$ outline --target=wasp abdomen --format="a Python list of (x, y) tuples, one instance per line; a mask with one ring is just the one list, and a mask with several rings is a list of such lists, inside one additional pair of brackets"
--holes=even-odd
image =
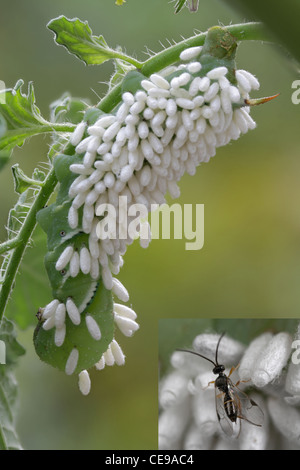
[(226, 413), (228, 417), (232, 422), (236, 422), (237, 418), (237, 409), (234, 401), (228, 392), (224, 397), (224, 408)]

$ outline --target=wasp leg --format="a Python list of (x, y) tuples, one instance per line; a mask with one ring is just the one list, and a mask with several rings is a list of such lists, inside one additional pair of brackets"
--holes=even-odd
[[(236, 365), (238, 366), (232, 366), (229, 373), (228, 378), (232, 375), (232, 373), (236, 371), (239, 367), (240, 364)], [(252, 380), (250, 379), (246, 379), (248, 380), (240, 380), (238, 381), (234, 384), (237, 388), (238, 386), (238, 385), (242, 383), (246, 383)]]
[(239, 364), (236, 366), (232, 366), (229, 373), (228, 377), (230, 377), (232, 373), (236, 371), (238, 369), (239, 365)]
[(252, 380), (250, 379), (246, 379), (248, 380), (240, 380), (235, 383), (235, 387), (237, 387), (242, 383), (246, 383)]
[(215, 381), (210, 381), (207, 385), (207, 386), (202, 389), (205, 390), (212, 384), (215, 384)]

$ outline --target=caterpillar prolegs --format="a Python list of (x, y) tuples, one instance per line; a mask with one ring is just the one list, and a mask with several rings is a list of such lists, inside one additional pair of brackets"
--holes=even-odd
[[(54, 167), (60, 185), (56, 202), (38, 213), (38, 221), (47, 234), (49, 250), (45, 262), (53, 293), (54, 300), (41, 310), (39, 324), (35, 334), (35, 348), (43, 360), (68, 373), (80, 373), (80, 387), (85, 393), (90, 389), (86, 370), (94, 365), (99, 368), (112, 363), (123, 364), (124, 356), (114, 337), (115, 323), (125, 335), (130, 336), (138, 329), (135, 312), (130, 308), (113, 302), (112, 294), (117, 295), (123, 303), (129, 300), (128, 292), (115, 277), (123, 264), (122, 256), (136, 237), (128, 232), (128, 222), (136, 218), (136, 233), (145, 234), (140, 238), (141, 246), (147, 247), (151, 237), (148, 222), (143, 221), (135, 209), (143, 206), (147, 212), (164, 203), (167, 192), (174, 199), (181, 193), (177, 184), (185, 172), (192, 176), (199, 165), (214, 156), (217, 148), (237, 139), (256, 125), (250, 115), (250, 106), (267, 100), (250, 100), (249, 93), (259, 88), (259, 81), (246, 70), (236, 70), (235, 60), (236, 40), (222, 28), (213, 28), (208, 32), (204, 46), (186, 48), (181, 54), (179, 62), (147, 77), (136, 70), (131, 71), (124, 77), (121, 102), (108, 114), (91, 107), (70, 138), (71, 150), (66, 154), (56, 155)], [(115, 237), (99, 238), (97, 228), (106, 222), (105, 211), (99, 212), (99, 207), (113, 206), (117, 215)], [(127, 212), (122, 212), (120, 197), (127, 201)]]

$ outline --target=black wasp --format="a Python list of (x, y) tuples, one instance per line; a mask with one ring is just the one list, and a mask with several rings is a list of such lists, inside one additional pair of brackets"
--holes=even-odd
[(230, 377), (237, 367), (232, 367), (228, 375), (225, 374), (225, 366), (218, 363), (218, 352), (220, 343), (225, 333), (223, 333), (218, 340), (215, 355), (215, 361), (212, 360), (194, 351), (178, 349), (180, 351), (191, 353), (201, 357), (212, 363), (214, 367), (212, 372), (218, 376), (215, 381), (209, 382), (208, 386), (214, 382), (215, 388), (216, 409), (217, 417), (223, 431), (229, 436), (238, 437), (241, 429), (241, 420), (244, 420), (253, 425), (261, 427), (263, 422), (264, 415), (261, 409), (254, 400), (250, 398), (247, 394), (238, 388), (239, 384), (246, 381), (239, 381), (234, 384)]

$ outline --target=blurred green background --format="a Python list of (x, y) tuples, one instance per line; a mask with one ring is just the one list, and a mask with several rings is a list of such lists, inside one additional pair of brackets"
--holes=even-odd
[[(32, 330), (21, 332), (19, 338), (28, 351), (19, 366), (20, 398), (18, 430), (24, 447), (28, 449), (155, 449), (157, 445), (157, 395), (158, 319), (163, 318), (251, 318), (300, 317), (300, 236), (299, 177), (300, 173), (299, 142), (300, 107), (291, 103), (291, 83), (300, 77), (284, 53), (273, 45), (256, 42), (240, 45), (238, 53), (238, 67), (247, 69), (259, 78), (262, 87), (255, 97), (281, 93), (275, 101), (251, 110), (258, 128), (219, 151), (209, 164), (201, 165), (195, 177), (185, 176), (181, 182), (182, 195), (177, 203), (205, 204), (205, 244), (201, 251), (185, 251), (185, 240), (154, 240), (146, 251), (136, 243), (128, 249), (120, 278), (130, 292), (132, 304), (139, 316), (140, 330), (131, 340), (122, 338), (120, 342), (127, 356), (126, 366), (109, 368), (101, 372), (92, 372), (92, 393), (84, 399), (78, 391), (75, 378), (70, 378), (41, 363), (33, 351)], [(190, 14), (186, 8), (178, 15), (173, 14), (173, 4), (166, 0), (130, 0), (122, 7), (114, 6), (114, 0), (59, 0), (43, 1), (1, 0), (0, 29), (0, 78), (11, 88), (19, 78), (34, 82), (38, 105), (46, 117), (49, 104), (67, 91), (76, 96), (85, 97), (95, 102), (104, 94), (112, 69), (111, 63), (96, 67), (86, 67), (63, 49), (54, 44), (52, 33), (45, 28), (49, 20), (61, 14), (87, 20), (96, 35), (103, 34), (107, 42), (114, 47), (119, 44), (140, 60), (146, 60), (146, 46), (155, 52), (161, 49), (160, 41), (167, 46), (167, 39), (176, 41), (219, 23), (225, 24), (241, 22), (246, 18), (219, 0), (201, 0), (198, 13)], [(14, 153), (13, 163), (18, 163), (29, 174), (39, 162), (45, 162), (49, 140), (39, 136)], [(16, 200), (10, 169), (8, 165), (0, 174), (1, 198), (1, 216), (0, 241), (5, 239), (5, 225), (9, 209)], [(37, 298), (44, 275), (42, 257), (36, 257), (34, 272), (28, 273), (37, 286)], [(32, 309), (33, 317), (39, 306), (34, 299), (27, 299), (14, 313), (22, 316), (22, 310)], [(22, 284), (20, 275), (16, 283)]]

